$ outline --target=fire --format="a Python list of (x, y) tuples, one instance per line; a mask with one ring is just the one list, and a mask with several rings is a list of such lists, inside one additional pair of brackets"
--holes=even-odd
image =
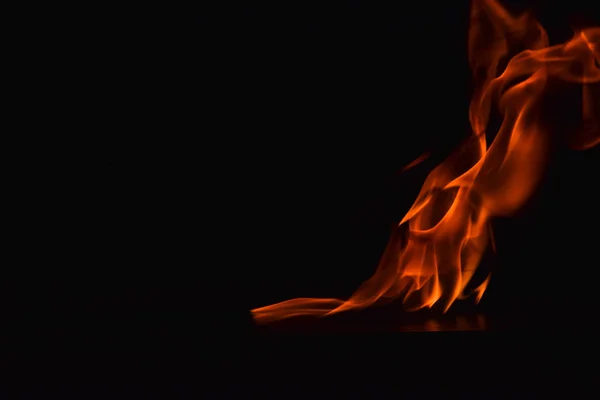
[[(598, 123), (600, 94), (600, 28), (589, 28), (576, 32), (572, 39), (564, 44), (549, 46), (548, 37), (541, 25), (528, 14), (514, 17), (495, 0), (472, 0), (468, 44), (469, 56), (475, 87), (469, 110), (472, 138), (430, 173), (414, 203), (393, 233), (376, 271), (348, 300), (300, 298), (252, 310), (254, 319), (259, 323), (300, 315), (324, 316), (348, 310), (368, 307), (376, 302), (400, 299), (407, 310), (415, 310), (439, 304), (444, 312), (458, 299), (473, 295), (478, 303), (489, 282), (489, 277), (475, 289), (466, 294), (467, 285), (471, 280), (488, 244), (492, 241), (490, 221), (492, 217), (511, 215), (527, 201), (543, 174), (549, 140), (541, 115), (541, 100), (549, 81), (557, 79), (582, 86), (583, 105), (582, 116), (583, 128), (570, 138), (573, 148), (586, 149), (600, 142), (600, 131)], [(504, 120), (490, 144), (486, 134), (492, 107), (496, 107)]]

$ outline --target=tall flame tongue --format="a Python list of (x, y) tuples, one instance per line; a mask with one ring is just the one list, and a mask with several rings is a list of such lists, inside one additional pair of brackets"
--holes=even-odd
[[(539, 117), (540, 99), (550, 78), (583, 85), (583, 129), (571, 139), (574, 148), (586, 149), (600, 142), (598, 119), (600, 95), (600, 28), (591, 28), (580, 31), (566, 44), (549, 47), (546, 33), (539, 23), (528, 15), (513, 17), (495, 0), (473, 0), (471, 10), (471, 25), (469, 33), (469, 59), (476, 87), (470, 106), (470, 120), (473, 137), (429, 174), (416, 200), (393, 234), (374, 275), (359, 287), (349, 300), (300, 298), (252, 310), (255, 321), (262, 323), (298, 315), (322, 316), (348, 310), (367, 307), (378, 301), (401, 298), (406, 310), (416, 310), (439, 303), (445, 313), (456, 299), (466, 297), (465, 290), (474, 273), (491, 238), (490, 217), (511, 214), (524, 204), (535, 188), (543, 171), (548, 140)], [(485, 136), (492, 105), (496, 106), (503, 117), (503, 122), (489, 147)], [(481, 299), (490, 276), (472, 292), (477, 302)], [(503, 72), (499, 73), (500, 63), (513, 53), (525, 49), (511, 58)]]

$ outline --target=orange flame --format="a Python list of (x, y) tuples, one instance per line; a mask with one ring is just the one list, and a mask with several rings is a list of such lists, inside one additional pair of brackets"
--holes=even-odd
[[(367, 307), (378, 301), (400, 298), (408, 311), (440, 304), (444, 312), (458, 299), (472, 294), (479, 303), (489, 281), (489, 277), (471, 293), (464, 292), (478, 266), (491, 237), (490, 218), (498, 216), (510, 215), (523, 205), (533, 192), (543, 173), (549, 141), (540, 117), (540, 99), (550, 78), (583, 85), (583, 130), (571, 138), (574, 149), (586, 149), (600, 142), (598, 119), (600, 95), (600, 28), (590, 28), (577, 32), (568, 43), (549, 47), (546, 31), (529, 14), (513, 17), (495, 0), (473, 0), (472, 5), (468, 47), (475, 88), (469, 111), (473, 137), (429, 174), (416, 200), (393, 234), (376, 271), (348, 300), (300, 298), (252, 310), (255, 320), (259, 323), (300, 315), (322, 316), (349, 310)], [(485, 134), (492, 106), (496, 106), (504, 119), (489, 148)], [(520, 49), (525, 49), (510, 59), (503, 71), (499, 72), (502, 61)]]

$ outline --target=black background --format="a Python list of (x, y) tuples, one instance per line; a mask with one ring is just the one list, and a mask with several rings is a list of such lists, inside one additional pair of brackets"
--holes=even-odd
[[(216, 337), (234, 354), (236, 338), (252, 329), (249, 309), (296, 297), (348, 297), (374, 271), (392, 228), (408, 210), (428, 172), (443, 159), (469, 134), (470, 73), (467, 62), (468, 2), (374, 4), (370, 2), (299, 2), (289, 1), (176, 10), (108, 9), (89, 11), (94, 23), (79, 20), (53, 55), (57, 60), (74, 59), (76, 67), (63, 72), (75, 85), (58, 93), (70, 99), (63, 128), (76, 134), (55, 152), (29, 163), (26, 209), (22, 214), (20, 257), (7, 269), (2, 310), (17, 343), (33, 354), (56, 351), (61, 354), (115, 354), (113, 360), (124, 360), (133, 349), (136, 362), (150, 354), (171, 354), (172, 363), (182, 366), (188, 358), (210, 358)], [(596, 299), (594, 271), (598, 264), (598, 149), (579, 152), (568, 150), (560, 138), (573, 116), (560, 114), (560, 106), (549, 101), (548, 125), (555, 128), (552, 161), (538, 193), (515, 217), (495, 221), (498, 255), (489, 262), (496, 269), (479, 311), (511, 318), (544, 329), (587, 326)], [(573, 1), (555, 5), (511, 1), (514, 10), (533, 7), (553, 43), (569, 39), (572, 27), (593, 21), (593, 10)], [(401, 175), (398, 170), (426, 151), (432, 154), (425, 162)]]

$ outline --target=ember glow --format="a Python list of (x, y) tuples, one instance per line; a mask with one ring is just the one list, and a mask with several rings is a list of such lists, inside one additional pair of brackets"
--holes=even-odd
[[(513, 16), (495, 0), (472, 0), (468, 43), (469, 57), (475, 88), (469, 110), (472, 138), (430, 173), (414, 203), (393, 233), (376, 271), (348, 300), (299, 298), (252, 310), (255, 322), (262, 323), (300, 315), (324, 316), (344, 311), (368, 307), (377, 302), (399, 300), (409, 312), (439, 304), (445, 313), (455, 300), (472, 296), (478, 303), (487, 288), (489, 276), (477, 288), (466, 293), (467, 285), (473, 276), (488, 245), (492, 240), (490, 220), (494, 217), (511, 215), (525, 203), (532, 194), (544, 172), (549, 137), (544, 128), (540, 102), (550, 80), (560, 80), (582, 87), (582, 128), (569, 138), (575, 149), (586, 149), (600, 143), (600, 106), (600, 28), (587, 28), (576, 32), (569, 42), (550, 47), (547, 36), (541, 25), (528, 14)], [(502, 116), (502, 123), (490, 144), (485, 136), (493, 106)]]

